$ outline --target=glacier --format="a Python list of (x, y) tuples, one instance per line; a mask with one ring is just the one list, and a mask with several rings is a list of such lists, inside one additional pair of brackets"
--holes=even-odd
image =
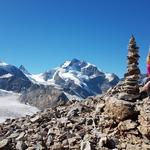
[(40, 110), (35, 107), (29, 105), (23, 104), (19, 102), (19, 97), (20, 95), (16, 93), (4, 91), (5, 90), (0, 90), (0, 122), (4, 122), (6, 119), (11, 118), (11, 119), (14, 118), (23, 117), (27, 115), (31, 115), (39, 111)]

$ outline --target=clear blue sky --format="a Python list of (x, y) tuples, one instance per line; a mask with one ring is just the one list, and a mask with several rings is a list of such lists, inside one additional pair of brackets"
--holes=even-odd
[(143, 73), (145, 73), (145, 58), (147, 54), (150, 43), (150, 0), (0, 0), (0, 59), (1, 59), (8, 63), (13, 64), (18, 66), (22, 64), (32, 73), (38, 73), (43, 72), (48, 69), (56, 67), (61, 64), (66, 60), (70, 60), (76, 58), (87, 61), (98, 66), (98, 67), (106, 72), (113, 72), (122, 77), (126, 69), (126, 59), (128, 42), (131, 34), (135, 35), (138, 46), (140, 46), (140, 68)]

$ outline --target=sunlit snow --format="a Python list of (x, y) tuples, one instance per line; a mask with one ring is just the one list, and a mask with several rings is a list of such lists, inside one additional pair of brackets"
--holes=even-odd
[(13, 75), (9, 73), (1, 76), (0, 77), (1, 78), (9, 78), (13, 76)]
[(105, 75), (106, 80), (107, 78), (110, 83), (114, 78), (112, 75), (113, 74), (107, 73)]

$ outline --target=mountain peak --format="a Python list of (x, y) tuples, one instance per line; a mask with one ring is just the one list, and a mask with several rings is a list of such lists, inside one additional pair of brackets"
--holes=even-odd
[(9, 65), (1, 60), (0, 61), (0, 66), (4, 66)]
[(86, 63), (87, 65), (87, 62), (83, 60), (78, 60), (80, 59), (73, 58), (71, 61), (72, 64), (77, 64)]
[(78, 59), (74, 58), (71, 60), (71, 63), (77, 63), (82, 62)]
[[(81, 69), (83, 67), (87, 66), (88, 64), (86, 61), (82, 60), (80, 60), (75, 58), (70, 61), (65, 61), (61, 66), (62, 68), (66, 68), (70, 67), (75, 69), (76, 68), (78, 71), (79, 67)], [(78, 69), (77, 69), (77, 68), (78, 68)]]
[(26, 68), (22, 65), (21, 64), (19, 68), (24, 74), (28, 75), (31, 75)]

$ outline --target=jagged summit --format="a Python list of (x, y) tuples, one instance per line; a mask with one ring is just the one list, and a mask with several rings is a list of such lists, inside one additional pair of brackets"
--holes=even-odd
[(96, 65), (93, 65), (83, 60), (80, 60), (75, 58), (70, 61), (66, 61), (59, 67), (63, 68), (74, 69), (75, 70), (76, 68), (77, 71), (81, 71), (81, 68), (87, 67), (91, 65), (92, 66), (94, 67)]
[(4, 66), (8, 65), (8, 64), (1, 60), (0, 61), (0, 66)]
[(24, 74), (31, 75), (26, 68), (22, 65), (21, 64), (19, 68)]
[(31, 82), (25, 75), (22, 71), (15, 66), (6, 64), (7, 63), (1, 62), (0, 65), (0, 89), (2, 89), (10, 91), (20, 92), (30, 87), (32, 83)]

